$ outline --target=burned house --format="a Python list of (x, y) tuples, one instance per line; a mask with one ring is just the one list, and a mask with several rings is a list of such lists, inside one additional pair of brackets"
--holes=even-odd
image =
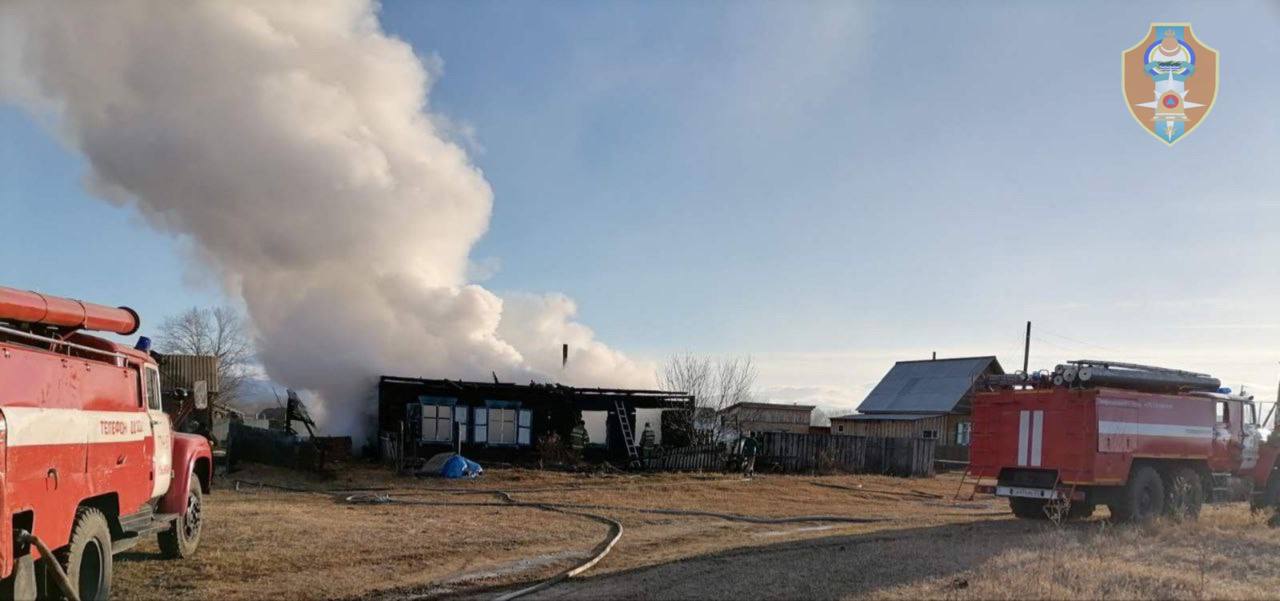
[(687, 418), (693, 407), (693, 397), (681, 392), (571, 387), (557, 384), (473, 382), (382, 376), (378, 386), (378, 430), (383, 442), (393, 440), (405, 454), (422, 457), (461, 446), (463, 454), (482, 459), (516, 462), (535, 459), (538, 443), (551, 435), (567, 443), (571, 431), (582, 419), (588, 436), (587, 459), (625, 462), (638, 444), (646, 422), (653, 430), (658, 444), (665, 438), (673, 442), (692, 427)]

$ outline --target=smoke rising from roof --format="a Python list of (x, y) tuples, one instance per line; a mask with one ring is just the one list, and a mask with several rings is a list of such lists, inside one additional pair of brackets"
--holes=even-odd
[[(374, 5), (364, 0), (317, 2), (199, 2), (23, 3), (0, 6), (0, 98), (21, 104), (42, 118), (89, 162), (88, 187), (100, 198), (139, 211), (154, 227), (188, 237), (199, 259), (219, 273), (229, 294), (242, 298), (257, 331), (261, 361), (274, 381), (316, 393), (323, 401), (314, 413), (330, 431), (358, 432), (378, 373), (488, 379), (491, 369), (505, 380), (551, 379), (587, 385), (650, 386), (653, 370), (597, 342), (588, 328), (573, 321), (576, 306), (564, 295), (519, 295), (504, 299), (466, 280), (469, 250), (489, 225), (493, 191), (463, 149), (442, 134), (442, 120), (430, 113), (427, 93), (440, 69), (416, 56), (410, 46), (381, 32)], [(570, 343), (568, 370), (560, 373), (560, 343)]]

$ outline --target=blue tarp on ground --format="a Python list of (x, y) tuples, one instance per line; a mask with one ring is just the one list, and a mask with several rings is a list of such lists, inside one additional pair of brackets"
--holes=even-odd
[(440, 453), (431, 458), (418, 473), (422, 475), (443, 477), (452, 479), (461, 478), (473, 478), (482, 475), (483, 469), (479, 464), (456, 453)]

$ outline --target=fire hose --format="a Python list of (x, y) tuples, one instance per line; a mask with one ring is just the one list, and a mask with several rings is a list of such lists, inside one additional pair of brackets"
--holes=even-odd
[[(494, 601), (509, 601), (543, 590), (579, 575), (599, 563), (612, 549), (621, 537), (623, 530), (622, 523), (603, 515), (588, 513), (583, 510), (629, 512), (666, 515), (713, 518), (722, 520), (757, 524), (812, 523), (816, 522), (862, 524), (888, 522), (895, 519), (825, 515), (814, 515), (775, 517), (761, 517), (738, 514), (695, 510), (644, 508), (591, 504), (534, 502), (515, 500), (508, 491), (490, 489), (485, 490), (456, 489), (407, 491), (396, 497), (380, 492), (370, 492), (370, 489), (314, 490), (238, 480), (235, 484), (237, 490), (244, 484), (295, 492), (336, 495), (338, 501), (350, 504), (387, 504), (460, 507), (521, 507), (555, 512), (587, 518), (608, 525), (610, 530), (601, 542), (594, 547), (589, 557), (577, 565), (533, 585), (500, 595)], [(464, 495), (486, 494), (498, 497), (499, 501), (452, 502), (402, 498), (406, 496), (416, 496), (442, 493)], [(561, 489), (539, 489), (519, 492), (573, 491), (573, 488)]]
[(612, 549), (621, 537), (623, 528), (621, 523), (609, 517), (575, 510), (594, 510), (617, 511), (713, 518), (759, 524), (780, 524), (802, 522), (817, 522), (868, 523), (890, 521), (890, 518), (865, 518), (823, 515), (771, 518), (705, 511), (623, 507), (589, 504), (526, 502), (513, 499), (508, 492), (493, 490), (489, 491), (460, 491), (452, 494), (494, 494), (502, 500), (497, 502), (474, 502), (458, 503), (395, 498), (385, 494), (353, 494), (343, 497), (344, 502), (355, 504), (390, 504), (440, 506), (485, 506), (524, 507), (584, 517), (609, 525), (609, 533), (593, 550), (589, 558), (575, 566), (538, 583), (496, 597), (494, 601), (510, 601), (551, 587), (584, 572), (599, 563)]
[(17, 542), (33, 544), (40, 552), (41, 558), (54, 575), (54, 579), (59, 588), (69, 601), (79, 601), (79, 598), (66, 573), (55, 557), (52, 551), (35, 535), (25, 530), (17, 530)]

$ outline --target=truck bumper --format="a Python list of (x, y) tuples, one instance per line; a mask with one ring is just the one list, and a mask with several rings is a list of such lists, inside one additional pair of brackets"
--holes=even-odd
[(1062, 491), (1052, 489), (1030, 488), (1026, 487), (1000, 486), (995, 486), (995, 495), (1003, 497), (1015, 497), (1041, 499), (1051, 500), (1066, 497)]

